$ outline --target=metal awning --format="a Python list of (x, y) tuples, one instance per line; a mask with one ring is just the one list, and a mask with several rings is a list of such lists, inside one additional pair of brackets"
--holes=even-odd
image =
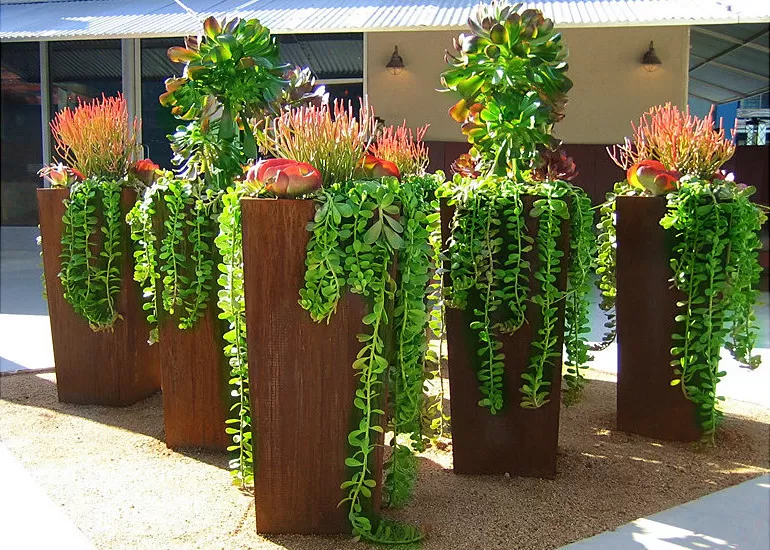
[(770, 23), (764, 23), (704, 26), (692, 26), (690, 38), (689, 94), (693, 98), (715, 104), (723, 104), (760, 94), (769, 90), (770, 82)]
[[(107, 38), (168, 37), (197, 33), (203, 16), (258, 18), (276, 34), (301, 33), (358, 32), (433, 30), (456, 30), (464, 28), (468, 17), (479, 0), (181, 0), (193, 11), (187, 11), (173, 0), (118, 0), (36, 1), (0, 0), (0, 40), (5, 41)], [(538, 8), (562, 27), (705, 25), (766, 22), (770, 20), (770, 3), (751, 0), (700, 0), (695, 9), (692, 0), (543, 0), (525, 2), (525, 6)]]

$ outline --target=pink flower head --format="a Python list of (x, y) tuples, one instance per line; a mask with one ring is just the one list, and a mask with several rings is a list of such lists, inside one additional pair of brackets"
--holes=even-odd
[(78, 181), (85, 179), (83, 175), (77, 170), (68, 167), (61, 163), (53, 164), (43, 167), (37, 174), (49, 181), (52, 187), (61, 188), (66, 188)]

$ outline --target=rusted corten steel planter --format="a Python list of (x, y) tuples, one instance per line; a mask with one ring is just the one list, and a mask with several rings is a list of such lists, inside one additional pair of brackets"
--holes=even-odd
[[(346, 505), (337, 506), (345, 495), (339, 486), (352, 475), (343, 462), (351, 453), (347, 436), (359, 421), (353, 401), (358, 382), (351, 367), (362, 344), (355, 337), (367, 329), (361, 321), (367, 309), (362, 297), (347, 293), (328, 323), (315, 323), (298, 303), (299, 291), (304, 285), (306, 246), (312, 234), (305, 228), (315, 215), (315, 202), (306, 200), (243, 199), (241, 203), (250, 390), (254, 445), (254, 476), (257, 532), (262, 533), (350, 533)], [(375, 508), (379, 509), (382, 462), (382, 446), (373, 455), (372, 469), (378, 484), (372, 499)]]
[[(556, 475), (562, 362), (561, 356), (564, 320), (564, 300), (559, 305), (557, 329), (559, 357), (553, 359), (553, 366), (546, 376), (551, 383), (549, 402), (538, 409), (525, 409), (520, 406), (521, 375), (527, 369), (531, 342), (542, 322), (539, 309), (532, 304), (528, 305), (525, 324), (512, 335), (499, 335), (505, 357), (503, 409), (493, 416), (487, 408), (477, 405), (482, 396), (479, 390), (476, 372), (478, 341), (477, 333), (470, 328), (470, 323), (474, 320), (473, 309), (482, 305), (479, 294), (469, 293), (468, 306), (465, 310), (446, 308), (446, 324), (452, 424), (454, 471), (461, 474), (507, 474), (519, 476), (552, 478)], [(569, 257), (569, 226), (566, 220), (561, 225), (562, 235), (558, 246), (565, 253), (561, 260), (561, 271), (557, 278), (557, 286), (562, 290), (566, 288)], [(446, 248), (450, 234), (450, 224), (455, 209), (442, 201), (441, 210), (443, 243)], [(536, 235), (537, 219), (528, 215), (534, 199), (530, 197), (523, 197), (529, 235)], [(525, 258), (531, 263), (533, 272), (538, 268), (537, 251), (533, 249)], [(538, 288), (532, 276), (529, 283), (531, 289)]]
[[(224, 323), (218, 318), (216, 280), (219, 274), (218, 265), (221, 261), (212, 236), (208, 243), (214, 258), (214, 279), (206, 313), (189, 329), (179, 329), (179, 314), (170, 315), (160, 310), (159, 339), (165, 436), (167, 447), (174, 449), (196, 447), (225, 451), (232, 441), (225, 431), (231, 400), (229, 393), (229, 367), (223, 352), (224, 344)], [(188, 256), (185, 247), (189, 245), (186, 238), (181, 241), (183, 255)], [(160, 227), (162, 227), (165, 205), (160, 206)], [(159, 293), (163, 284), (159, 283)]]
[(616, 311), (618, 356), (617, 407), (617, 426), (619, 430), (665, 440), (692, 441), (700, 439), (701, 431), (697, 422), (695, 405), (685, 397), (680, 386), (672, 387), (670, 383), (674, 376), (670, 351), (673, 346), (672, 334), (678, 330), (676, 302), (684, 297), (680, 292), (671, 288), (672, 271), (669, 264), (674, 235), (659, 224), (666, 211), (666, 200), (662, 197), (621, 197), (616, 198), (616, 240), (617, 244), (616, 273), (617, 288)]
[[(64, 298), (62, 285), (58, 276), (62, 268), (61, 262), (64, 201), (69, 195), (69, 189), (38, 189), (37, 193), (46, 287), (54, 355), (58, 397), (60, 402), (95, 405), (128, 406), (160, 390), (159, 357), (157, 347), (151, 347), (147, 342), (148, 328), (141, 305), (141, 291), (133, 279), (133, 255), (129, 244), (128, 227), (122, 228), (121, 269), (122, 282), (118, 300), (118, 308), (121, 318), (116, 321), (112, 331), (93, 332), (86, 320), (77, 313)], [(133, 206), (136, 196), (134, 190), (122, 190), (121, 204), (124, 215)]]

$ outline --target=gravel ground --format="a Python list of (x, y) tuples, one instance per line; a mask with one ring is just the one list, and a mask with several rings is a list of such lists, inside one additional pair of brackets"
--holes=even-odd
[[(421, 548), (545, 550), (561, 546), (694, 499), (769, 471), (770, 409), (736, 401), (725, 402), (726, 417), (717, 447), (656, 441), (615, 431), (615, 381), (613, 375), (595, 371), (581, 403), (562, 410), (558, 475), (555, 480), (454, 475), (450, 450), (431, 450), (422, 455), (416, 498), (408, 508), (392, 513), (392, 517), (422, 524), (430, 533)], [(25, 466), (38, 483), (98, 548), (121, 549), (263, 549), (318, 550), (366, 547), (345, 537), (275, 536), (264, 538), (256, 535), (253, 498), (231, 485), (225, 454), (193, 450), (180, 453), (165, 448), (160, 395), (123, 409), (61, 404), (57, 400), (53, 373), (8, 375), (0, 378), (0, 440)]]

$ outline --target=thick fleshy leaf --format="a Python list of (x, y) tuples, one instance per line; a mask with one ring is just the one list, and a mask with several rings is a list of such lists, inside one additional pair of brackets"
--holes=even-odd
[(199, 58), (198, 52), (183, 47), (176, 46), (169, 48), (167, 53), (168, 57), (172, 62), (181, 63), (186, 63), (195, 59)]
[(662, 163), (656, 160), (644, 160), (631, 166), (627, 171), (627, 179), (629, 184), (638, 189), (645, 190), (657, 196), (671, 192), (676, 190), (676, 186), (679, 176), (676, 172), (668, 171)]
[(212, 39), (217, 37), (222, 31), (222, 27), (218, 20), (215, 17), (211, 16), (205, 20), (203, 25), (205, 34)]

